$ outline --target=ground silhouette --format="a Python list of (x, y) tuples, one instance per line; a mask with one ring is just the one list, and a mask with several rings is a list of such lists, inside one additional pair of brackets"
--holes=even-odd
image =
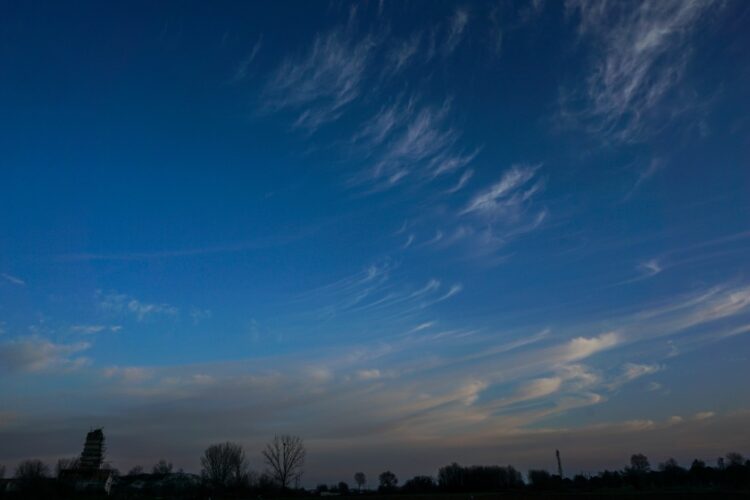
[[(0, 464), (0, 499), (134, 498), (189, 499), (292, 498), (322, 496), (336, 496), (344, 498), (365, 497), (374, 500), (413, 496), (421, 499), (438, 498), (442, 500), (506, 498), (725, 498), (750, 498), (750, 462), (741, 453), (731, 452), (715, 460), (712, 466), (697, 458), (686, 468), (671, 458), (653, 467), (647, 457), (640, 453), (633, 454), (622, 470), (605, 470), (596, 474), (563, 477), (543, 469), (531, 469), (525, 475), (510, 465), (463, 465), (452, 463), (438, 469), (436, 476), (419, 475), (402, 482), (391, 469), (379, 473), (377, 487), (366, 489), (366, 475), (362, 472), (353, 473), (356, 490), (343, 480), (331, 485), (321, 484), (311, 490), (300, 486), (306, 455), (304, 441), (296, 435), (276, 435), (260, 453), (268, 470), (259, 472), (250, 470), (244, 449), (240, 444), (231, 442), (216, 443), (207, 447), (202, 456), (200, 475), (174, 470), (172, 463), (160, 458), (148, 473), (139, 465), (123, 476), (104, 459), (104, 435), (98, 430), (89, 433), (81, 458), (60, 458), (53, 472), (45, 462), (31, 458), (18, 463), (9, 478), (5, 478), (6, 467)], [(96, 468), (91, 467), (92, 442), (96, 443)]]

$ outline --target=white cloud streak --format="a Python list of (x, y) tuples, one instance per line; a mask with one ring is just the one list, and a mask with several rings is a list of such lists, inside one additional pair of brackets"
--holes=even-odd
[(274, 110), (294, 110), (297, 114), (294, 126), (314, 131), (324, 124), (337, 120), (345, 110), (361, 93), (361, 86), (375, 42), (371, 37), (355, 38), (348, 29), (339, 29), (316, 37), (309, 51), (304, 55), (288, 58), (283, 61), (267, 84), (265, 94), (267, 104)]
[(655, 374), (664, 368), (658, 364), (648, 364), (626, 363), (622, 368), (622, 373), (609, 384), (609, 389), (616, 389), (639, 378)]
[(492, 216), (511, 216), (540, 189), (540, 185), (537, 183), (527, 188), (524, 187), (534, 178), (539, 165), (515, 165), (505, 172), (499, 182), (493, 185), (487, 190), (476, 195), (462, 212), (464, 214), (475, 212)]
[[(635, 5), (614, 1), (584, 0), (568, 0), (568, 10), (577, 13), (579, 20), (579, 31), (583, 37), (590, 38), (592, 45), (599, 53), (593, 70), (587, 79), (586, 104), (580, 118), (585, 119), (591, 131), (621, 141), (632, 141), (641, 139), (663, 124), (672, 114), (662, 109), (683, 79), (690, 52), (690, 36), (714, 2), (710, 0), (669, 0), (641, 2)], [(677, 107), (683, 108), (691, 104), (679, 96)]]
[(100, 325), (96, 324), (92, 325), (88, 324), (81, 324), (79, 325), (74, 325), (70, 328), (73, 332), (85, 335), (91, 335), (99, 333), (106, 331), (113, 332), (118, 332), (123, 328), (119, 325)]
[(0, 277), (4, 278), (6, 281), (14, 285), (21, 286), (25, 286), (26, 282), (20, 278), (19, 278), (15, 276), (4, 273), (3, 272), (0, 276)]
[(469, 14), (467, 9), (458, 7), (452, 17), (448, 31), (448, 35), (443, 46), (444, 55), (451, 55), (456, 49), (462, 39), (469, 20)]
[(179, 311), (177, 307), (167, 304), (146, 303), (128, 295), (114, 292), (108, 293), (97, 291), (97, 297), (101, 308), (117, 313), (125, 313), (133, 315), (139, 322), (154, 316), (176, 316)]
[(245, 80), (248, 76), (250, 68), (262, 46), (263, 37), (260, 36), (252, 48), (249, 54), (239, 63), (231, 80), (232, 83), (237, 83)]
[(390, 63), (386, 70), (390, 75), (394, 75), (398, 73), (410, 64), (411, 61), (417, 56), (422, 40), (422, 33), (418, 32), (391, 49), (387, 56)]
[(0, 371), (8, 373), (21, 372), (66, 371), (80, 368), (90, 362), (87, 358), (75, 355), (90, 348), (90, 343), (80, 342), (69, 344), (55, 343), (38, 336), (24, 337), (0, 343)]

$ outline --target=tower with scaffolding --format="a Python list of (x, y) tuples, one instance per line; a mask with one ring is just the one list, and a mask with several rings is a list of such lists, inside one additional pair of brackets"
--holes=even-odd
[(79, 467), (81, 471), (88, 472), (99, 470), (102, 466), (106, 449), (105, 444), (105, 439), (102, 428), (88, 432), (86, 438), (83, 450), (80, 457)]

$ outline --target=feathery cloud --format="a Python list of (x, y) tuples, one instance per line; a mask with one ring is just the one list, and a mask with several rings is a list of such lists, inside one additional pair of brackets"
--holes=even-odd
[(416, 56), (422, 41), (422, 32), (417, 32), (391, 49), (386, 56), (389, 61), (389, 65), (386, 67), (386, 71), (390, 74), (396, 74), (407, 66)]
[(645, 277), (650, 277), (655, 275), (661, 272), (664, 269), (658, 259), (652, 259), (647, 261), (643, 262), (638, 265), (638, 268), (642, 273)]
[(0, 343), (0, 370), (7, 372), (37, 372), (53, 370), (61, 370), (66, 371), (82, 367), (88, 363), (88, 359), (81, 356), (75, 357), (76, 354), (86, 350), (90, 347), (90, 343), (82, 342), (67, 344), (56, 343), (37, 336), (30, 337), (24, 337)]
[(468, 164), (473, 158), (474, 154), (466, 155), (453, 150), (458, 137), (458, 131), (446, 124), (451, 101), (446, 101), (439, 107), (425, 105), (419, 106), (413, 98), (404, 104), (398, 102), (389, 108), (382, 110), (355, 137), (366, 139), (365, 145), (369, 151), (374, 152), (375, 164), (369, 171), (355, 179), (354, 183), (377, 181), (382, 189), (389, 188), (408, 176), (416, 183), (432, 179), (440, 174), (459, 169)]
[(493, 217), (515, 217), (523, 207), (542, 186), (537, 182), (530, 186), (526, 187), (535, 176), (540, 165), (515, 165), (504, 173), (500, 181), (493, 185), (488, 189), (476, 195), (463, 210), (461, 214), (477, 213)]
[(143, 367), (125, 367), (114, 366), (104, 369), (103, 372), (104, 376), (110, 379), (116, 379), (130, 383), (140, 383), (150, 379), (154, 376), (153, 370)]
[(588, 357), (601, 351), (612, 348), (618, 344), (620, 340), (616, 332), (608, 332), (595, 337), (578, 337), (570, 340), (561, 350), (561, 358), (568, 362), (580, 360)]
[(519, 389), (514, 399), (516, 401), (524, 401), (550, 395), (558, 391), (563, 383), (562, 378), (558, 377), (547, 377), (535, 379), (523, 384)]
[(104, 331), (117, 332), (123, 328), (119, 325), (98, 325), (80, 324), (78, 325), (74, 325), (70, 328), (73, 332), (85, 335), (91, 335), (99, 333)]
[(463, 173), (459, 179), (453, 187), (446, 191), (449, 194), (455, 193), (462, 189), (469, 181), (473, 177), (474, 171), (470, 169), (463, 172)]
[(297, 114), (294, 126), (314, 131), (322, 125), (337, 120), (343, 113), (346, 107), (354, 101), (361, 93), (361, 86), (375, 42), (371, 36), (356, 39), (348, 29), (338, 29), (316, 37), (309, 51), (304, 56), (290, 57), (282, 62), (266, 85), (265, 95), (268, 105), (275, 110), (294, 110)]
[(634, 184), (626, 194), (624, 198), (626, 200), (631, 199), (641, 185), (653, 177), (658, 172), (666, 167), (666, 163), (664, 159), (660, 158), (653, 158), (649, 163), (647, 167), (641, 171), (640, 171)]
[(259, 52), (262, 45), (263, 37), (261, 35), (253, 46), (249, 54), (239, 63), (231, 80), (232, 83), (240, 82), (246, 79), (248, 75), (250, 67)]
[(106, 310), (118, 313), (125, 313), (133, 315), (139, 322), (149, 317), (162, 315), (169, 316), (176, 316), (179, 311), (177, 307), (167, 304), (146, 303), (128, 295), (114, 292), (108, 293), (97, 291), (97, 297), (99, 301), (99, 306)]
[[(667, 0), (629, 5), (614, 1), (571, 0), (566, 4), (568, 9), (578, 14), (580, 35), (592, 39), (592, 46), (599, 51), (594, 69), (588, 77), (584, 108), (579, 115), (593, 132), (621, 141), (633, 141), (641, 139), (650, 131), (662, 126), (674, 113), (664, 112), (662, 105), (683, 108), (692, 104), (684, 97), (673, 93), (683, 79), (690, 52), (689, 37), (703, 19), (706, 11), (717, 2), (709, 0)], [(680, 102), (674, 103), (666, 102), (671, 97)]]
[(614, 390), (622, 386), (639, 378), (657, 373), (664, 368), (658, 364), (645, 364), (627, 363), (622, 366), (622, 373), (609, 384), (609, 388)]
[(10, 283), (11, 283), (18, 286), (25, 286), (26, 282), (23, 280), (15, 276), (10, 275), (5, 273), (1, 273), (0, 276)]
[(464, 32), (469, 21), (469, 12), (464, 8), (458, 7), (454, 13), (451, 19), (447, 37), (443, 46), (444, 55), (449, 55), (453, 53), (461, 41), (463, 37)]
[(711, 411), (702, 411), (704, 412), (699, 412), (695, 414), (692, 418), (697, 421), (701, 421), (706, 420), (713, 418), (716, 414), (715, 412)]
[(365, 369), (357, 371), (356, 375), (359, 380), (374, 380), (380, 378), (382, 375), (379, 369)]

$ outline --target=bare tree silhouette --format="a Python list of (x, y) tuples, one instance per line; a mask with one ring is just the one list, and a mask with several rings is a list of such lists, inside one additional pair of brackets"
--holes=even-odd
[(244, 481), (247, 477), (247, 464), (244, 452), (241, 445), (230, 442), (215, 444), (208, 447), (201, 458), (202, 474), (205, 479), (215, 487), (224, 488)]
[(630, 459), (630, 468), (631, 472), (636, 473), (646, 473), (650, 471), (650, 464), (647, 457), (642, 454), (633, 454)]
[(741, 466), (744, 464), (745, 460), (742, 454), (735, 452), (730, 452), (726, 454), (726, 462), (730, 466)]
[(20, 490), (24, 492), (24, 495), (29, 495), (33, 497), (44, 494), (46, 480), (50, 472), (49, 467), (40, 460), (36, 459), (30, 459), (20, 462), (16, 469), (14, 476), (18, 483)]
[(167, 474), (172, 472), (173, 468), (173, 464), (161, 458), (158, 463), (153, 466), (152, 473), (155, 474)]
[(306, 451), (303, 441), (300, 437), (291, 435), (276, 435), (271, 442), (267, 444), (265, 448), (262, 452), (264, 459), (270, 470), (270, 474), (283, 489), (287, 488), (291, 482), (301, 476), (306, 455)]
[(55, 476), (59, 477), (62, 471), (78, 469), (80, 466), (80, 461), (79, 457), (73, 457), (71, 458), (60, 458), (57, 462), (55, 469)]
[(36, 480), (41, 478), (45, 478), (49, 476), (49, 467), (40, 460), (36, 459), (28, 459), (30, 460), (25, 460), (19, 463), (17, 467), (14, 475), (16, 479), (25, 480)]
[(358, 486), (359, 491), (361, 492), (363, 486), (365, 485), (366, 481), (366, 477), (364, 473), (362, 472), (356, 472), (354, 476), (355, 481)]

